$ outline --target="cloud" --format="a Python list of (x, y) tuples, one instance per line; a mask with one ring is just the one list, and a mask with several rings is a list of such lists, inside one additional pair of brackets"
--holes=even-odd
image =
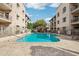
[(27, 12), (27, 16), (32, 17), (32, 15), (28, 13)]
[(49, 5), (51, 6), (49, 7), (57, 7), (61, 4), (59, 3), (54, 3)]
[(48, 23), (49, 23), (49, 20), (53, 17), (49, 17), (44, 20)]
[(45, 9), (45, 7), (49, 4), (45, 3), (33, 3), (35, 4), (31, 3), (27, 3), (26, 6), (27, 8), (31, 8), (41, 10)]

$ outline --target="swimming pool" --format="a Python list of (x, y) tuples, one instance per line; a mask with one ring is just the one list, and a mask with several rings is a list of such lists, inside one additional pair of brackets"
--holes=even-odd
[(25, 36), (21, 38), (16, 40), (18, 42), (56, 42), (61, 41), (57, 38), (56, 37), (57, 35), (56, 34), (44, 33), (32, 33), (30, 34)]

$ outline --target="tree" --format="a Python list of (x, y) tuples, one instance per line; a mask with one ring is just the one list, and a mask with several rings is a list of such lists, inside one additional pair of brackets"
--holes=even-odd
[(41, 20), (37, 20), (34, 24), (33, 22), (33, 27), (35, 30), (36, 28), (38, 32), (44, 32), (44, 30), (46, 27), (46, 23), (43, 19), (39, 19)]
[(27, 23), (27, 28), (32, 30), (33, 28), (33, 24), (31, 23)]
[(33, 24), (34, 29), (35, 28), (39, 26), (46, 27), (46, 22), (42, 19), (38, 20)]

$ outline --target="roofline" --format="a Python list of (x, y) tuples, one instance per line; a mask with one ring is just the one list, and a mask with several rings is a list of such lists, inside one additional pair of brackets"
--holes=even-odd
[[(57, 11), (58, 9), (62, 4), (61, 2), (60, 4), (57, 8)], [(57, 15), (55, 15), (49, 20), (51, 20)]]
[[(49, 20), (50, 22), (55, 16), (56, 18), (56, 14)], [(58, 9), (62, 4), (61, 2), (60, 4), (57, 8), (56, 13)]]
[(55, 17), (57, 16), (55, 15), (48, 21), (50, 21)]
[(29, 18), (27, 19), (29, 20), (30, 19), (28, 15), (26, 14), (25, 13), (25, 17)]
[(58, 9), (62, 4), (61, 2), (60, 5), (57, 7), (57, 11)]

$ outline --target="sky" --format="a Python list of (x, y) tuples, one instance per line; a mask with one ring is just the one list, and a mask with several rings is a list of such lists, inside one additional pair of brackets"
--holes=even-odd
[(28, 15), (32, 22), (35, 22), (36, 20), (43, 19), (47, 22), (56, 14), (56, 10), (59, 5), (58, 3), (33, 3), (35, 4), (31, 3), (26, 3), (25, 6), (26, 6), (25, 11), (26, 9), (26, 14)]

